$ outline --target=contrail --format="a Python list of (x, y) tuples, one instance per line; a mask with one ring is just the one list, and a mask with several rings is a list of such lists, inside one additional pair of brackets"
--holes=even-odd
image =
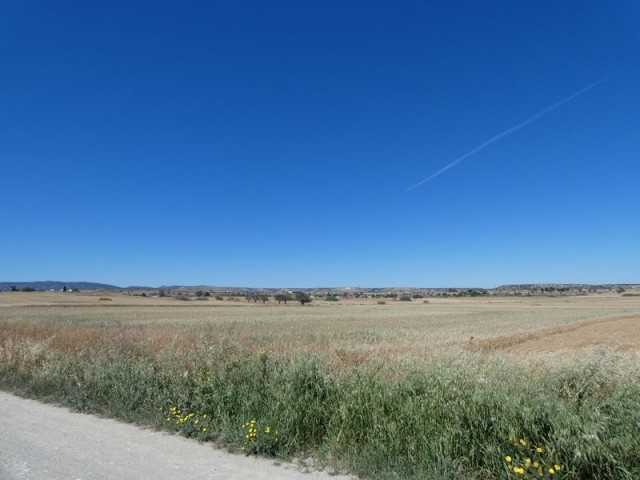
[(523, 128), (536, 120), (594, 88), (600, 84), (608, 80), (619, 72), (619, 69), (607, 75), (567, 97), (543, 109), (516, 125), (497, 134), (440, 169), (431, 175), (423, 179), (414, 185), (406, 189), (403, 193), (410, 191), (435, 178), (464, 160), (483, 150), (487, 147), (501, 139)]

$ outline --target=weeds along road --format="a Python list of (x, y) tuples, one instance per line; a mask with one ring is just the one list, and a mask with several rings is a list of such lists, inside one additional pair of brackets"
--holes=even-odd
[(217, 450), (210, 444), (203, 444), (177, 436), (145, 429), (111, 420), (71, 412), (66, 409), (22, 398), (0, 391), (0, 480), (129, 480), (173, 480), (177, 479), (194, 480), (214, 479), (243, 480), (249, 479), (300, 480), (348, 479), (348, 477), (319, 472), (305, 473), (291, 465), (276, 465), (273, 461), (232, 454)]

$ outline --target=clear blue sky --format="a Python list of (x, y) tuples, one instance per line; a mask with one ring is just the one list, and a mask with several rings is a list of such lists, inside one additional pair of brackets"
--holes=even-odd
[[(494, 286), (505, 283), (554, 282), (640, 282), (640, 4), (636, 1), (339, 1), (121, 2), (12, 0), (3, 3), (0, 29), (0, 281), (83, 280), (128, 285), (196, 284), (262, 286)], [(614, 76), (522, 128), (502, 138), (415, 189), (405, 191), (489, 139), (613, 72)]]

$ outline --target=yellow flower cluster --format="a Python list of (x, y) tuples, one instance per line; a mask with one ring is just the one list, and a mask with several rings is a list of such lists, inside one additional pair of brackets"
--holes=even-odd
[(243, 424), (242, 428), (247, 430), (247, 434), (245, 436), (245, 444), (249, 443), (257, 441), (256, 440), (257, 434), (257, 430), (255, 426), (257, 422), (254, 418), (250, 422)]
[(278, 446), (280, 435), (278, 430), (274, 430), (268, 425), (263, 428), (258, 426), (258, 422), (256, 419), (252, 419), (242, 425), (242, 428), (245, 434), (244, 446), (242, 446), (242, 450), (247, 453), (257, 453), (274, 454)]
[(545, 448), (540, 445), (536, 446), (532, 445), (524, 438), (514, 437), (510, 437), (509, 442), (515, 449), (513, 455), (507, 455), (503, 458), (506, 463), (508, 471), (518, 478), (527, 479), (541, 478), (546, 479), (550, 478), (557, 474), (562, 468), (559, 464), (552, 462)]
[(193, 412), (182, 412), (176, 405), (169, 408), (165, 421), (180, 429), (189, 433), (201, 433), (203, 434), (207, 432), (207, 427), (203, 425), (207, 422), (207, 414), (199, 415)]

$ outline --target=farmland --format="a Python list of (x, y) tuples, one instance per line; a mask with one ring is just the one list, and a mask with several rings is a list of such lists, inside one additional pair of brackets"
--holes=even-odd
[[(183, 301), (168, 297), (141, 297), (122, 294), (30, 293), (0, 293), (0, 385), (5, 389), (66, 404), (74, 408), (165, 429), (241, 451), (284, 458), (303, 457), (368, 478), (525, 478), (531, 474), (538, 478), (637, 478), (640, 474), (640, 404), (640, 297), (611, 294), (553, 297), (441, 298), (408, 302), (352, 299), (335, 302), (315, 301), (307, 306), (251, 303), (238, 299)], [(525, 466), (526, 457), (536, 461), (538, 467)], [(527, 450), (532, 444), (542, 452)]]

